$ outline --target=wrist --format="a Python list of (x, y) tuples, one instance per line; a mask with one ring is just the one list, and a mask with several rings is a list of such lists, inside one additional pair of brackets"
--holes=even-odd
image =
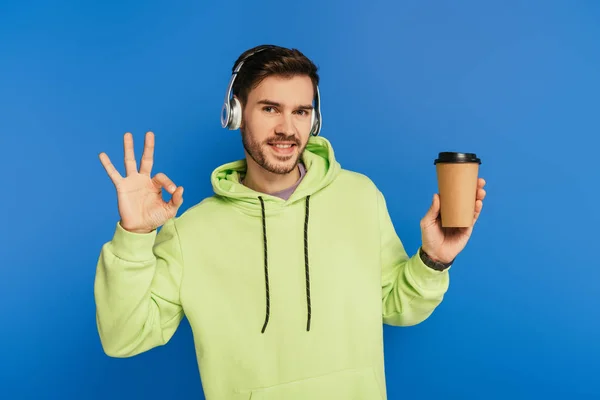
[(454, 261), (454, 259), (449, 261), (442, 260), (433, 255), (429, 253), (421, 246), (419, 249), (419, 256), (423, 263), (429, 267), (438, 271), (442, 271), (450, 267)]
[(124, 225), (122, 221), (119, 221), (119, 224), (123, 229), (124, 230), (130, 233), (139, 234), (148, 234), (153, 232), (155, 230), (153, 229), (150, 230), (148, 229), (132, 228), (125, 225)]

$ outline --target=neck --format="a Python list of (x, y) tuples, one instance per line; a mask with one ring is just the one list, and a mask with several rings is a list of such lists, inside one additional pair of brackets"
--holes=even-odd
[(243, 180), (243, 184), (249, 188), (255, 191), (268, 194), (281, 191), (291, 187), (297, 182), (300, 177), (300, 169), (296, 166), (290, 173), (284, 174), (276, 174), (265, 170), (254, 162), (249, 156), (248, 158), (246, 175)]

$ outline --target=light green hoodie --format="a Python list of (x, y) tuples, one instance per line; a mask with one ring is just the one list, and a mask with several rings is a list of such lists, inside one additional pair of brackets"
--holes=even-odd
[(343, 169), (335, 159), (330, 142), (323, 137), (312, 137), (302, 157), (308, 172), (288, 201), (256, 192), (240, 184), (239, 177), (246, 170), (244, 159), (218, 167), (211, 176), (215, 195), (206, 199), (152, 233), (138, 234), (127, 232), (118, 223), (112, 240), (102, 247), (95, 280), (98, 331), (104, 351), (111, 357), (129, 357), (167, 343), (185, 315), (192, 329), (203, 388), (207, 400), (304, 400), (309, 399), (378, 400), (387, 398), (384, 371), (383, 324), (410, 326), (425, 320), (441, 302), (449, 283), (448, 269), (442, 272), (427, 267), (417, 254), (409, 258), (391, 222), (384, 198), (372, 181), (363, 175)]

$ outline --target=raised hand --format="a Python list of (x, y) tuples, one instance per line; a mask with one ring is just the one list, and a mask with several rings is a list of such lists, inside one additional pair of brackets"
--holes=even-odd
[[(134, 153), (133, 138), (131, 133), (125, 133), (124, 138), (124, 154), (126, 177), (122, 177), (111, 162), (107, 154), (103, 152), (99, 154), (100, 161), (116, 188), (121, 227), (135, 233), (148, 233), (162, 225), (176, 214), (183, 201), (183, 187), (177, 187), (164, 173), (159, 173), (151, 178), (151, 172), (153, 164), (154, 142), (154, 136), (153, 132), (146, 132), (144, 148), (139, 171), (137, 169), (137, 165)], [(162, 197), (162, 188), (172, 195), (170, 201), (165, 202)]]
[(482, 178), (478, 178), (476, 195), (476, 199), (472, 225), (464, 228), (445, 228), (441, 226), (440, 209), (440, 201), (439, 194), (434, 194), (433, 200), (431, 206), (421, 221), (422, 248), (429, 256), (435, 260), (447, 263), (451, 261), (463, 250), (470, 238), (475, 224), (479, 217), (483, 207), (483, 201), (487, 194), (484, 188), (486, 181)]

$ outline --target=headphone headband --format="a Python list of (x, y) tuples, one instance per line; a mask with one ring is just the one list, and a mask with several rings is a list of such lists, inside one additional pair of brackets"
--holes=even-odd
[[(221, 112), (221, 126), (230, 130), (236, 130), (241, 126), (242, 109), (240, 102), (232, 96), (233, 87), (236, 77), (245, 61), (246, 61), (255, 54), (267, 49), (277, 48), (270, 44), (257, 47), (254, 51), (247, 55), (234, 66), (230, 80), (227, 89)], [(320, 106), (320, 94), (318, 85), (316, 85), (316, 91), (314, 99), (315, 105), (314, 109), (311, 115), (311, 135), (315, 136), (319, 135), (321, 129), (322, 121)]]

